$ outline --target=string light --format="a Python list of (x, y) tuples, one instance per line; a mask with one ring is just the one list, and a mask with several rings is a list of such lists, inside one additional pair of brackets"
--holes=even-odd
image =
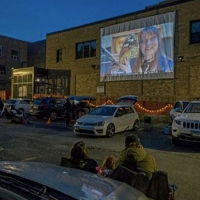
[[(157, 114), (162, 113), (168, 110), (173, 108), (173, 105), (169, 104), (168, 104), (163, 107), (159, 109), (154, 110), (148, 109), (145, 108), (138, 103), (134, 103), (136, 104), (134, 106), (138, 109), (143, 112), (154, 114)], [(101, 104), (104, 105), (113, 105), (114, 103), (110, 100), (106, 100), (105, 103)], [(90, 106), (94, 107), (98, 107), (101, 105), (97, 106), (99, 105), (95, 105), (91, 103), (88, 101), (86, 101)]]

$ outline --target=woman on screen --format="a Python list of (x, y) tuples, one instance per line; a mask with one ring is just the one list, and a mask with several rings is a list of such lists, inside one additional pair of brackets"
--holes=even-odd
[(125, 71), (127, 74), (131, 72), (129, 71), (131, 70), (133, 74), (145, 74), (149, 73), (168, 72), (173, 72), (173, 61), (162, 51), (161, 46), (161, 38), (159, 30), (154, 26), (148, 26), (150, 27), (146, 27), (139, 33), (138, 37), (139, 47), (138, 55), (134, 58), (130, 60), (124, 57), (124, 61), (125, 65), (121, 65), (121, 69)]
[(133, 66), (133, 73), (147, 73), (168, 72), (172, 72), (173, 70), (173, 61), (165, 55), (161, 48), (161, 39), (159, 30), (155, 27), (154, 26), (150, 26), (143, 29), (139, 35), (139, 44), (140, 48), (138, 53), (138, 57), (133, 62), (134, 64), (130, 66)]

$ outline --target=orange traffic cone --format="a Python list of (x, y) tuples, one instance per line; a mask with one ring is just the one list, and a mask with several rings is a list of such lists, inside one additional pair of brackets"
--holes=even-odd
[(49, 116), (47, 123), (47, 124), (51, 124), (51, 118)]

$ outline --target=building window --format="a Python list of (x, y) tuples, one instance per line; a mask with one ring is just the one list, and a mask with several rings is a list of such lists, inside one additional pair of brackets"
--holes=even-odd
[(6, 75), (6, 66), (2, 65), (0, 65), (0, 75)]
[(14, 60), (18, 60), (19, 58), (19, 52), (15, 50), (11, 50), (11, 59)]
[(196, 21), (190, 22), (190, 44), (200, 43), (200, 20)]
[(56, 62), (61, 62), (62, 60), (62, 49), (60, 49), (56, 51)]
[(77, 43), (76, 46), (76, 59), (87, 58), (91, 57), (95, 57), (96, 55), (96, 40), (92, 40), (94, 41), (90, 41), (81, 43)]
[(0, 57), (2, 57), (2, 45), (0, 45)]

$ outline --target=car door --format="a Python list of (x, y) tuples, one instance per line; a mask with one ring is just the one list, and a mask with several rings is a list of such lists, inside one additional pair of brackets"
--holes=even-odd
[(126, 126), (130, 128), (132, 127), (136, 118), (136, 114), (133, 109), (129, 106), (126, 106), (125, 109), (125, 114), (124, 119), (126, 122)]
[(125, 111), (124, 107), (119, 107), (116, 112), (115, 115), (115, 132), (119, 132), (124, 131), (127, 127), (127, 122), (125, 121), (126, 117), (125, 115)]
[(19, 108), (23, 108), (25, 112), (26, 113), (30, 113), (31, 107), (31, 106), (27, 101), (23, 100), (22, 99), (19, 103), (19, 107), (18, 105)]

